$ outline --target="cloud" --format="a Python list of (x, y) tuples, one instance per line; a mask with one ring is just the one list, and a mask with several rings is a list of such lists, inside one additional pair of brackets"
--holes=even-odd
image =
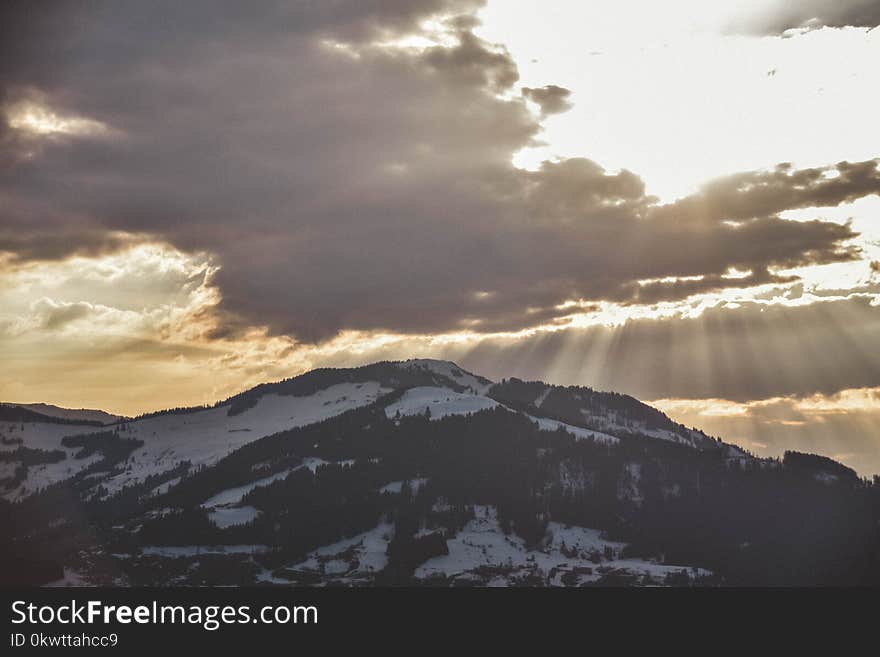
[(540, 88), (534, 88), (524, 87), (522, 90), (522, 95), (529, 100), (539, 105), (543, 116), (565, 112), (573, 106), (570, 99), (571, 91), (563, 87), (555, 85), (547, 85)]
[(87, 317), (95, 312), (96, 308), (87, 302), (65, 303), (59, 303), (47, 298), (42, 298), (34, 304), (33, 309), (39, 320), (39, 327), (51, 330), (55, 330), (61, 328), (70, 323)]
[(145, 336), (151, 337), (160, 335), (164, 324), (168, 322), (168, 310), (164, 309), (157, 312), (125, 310), (85, 301), (70, 302), (42, 296), (31, 304), (28, 313), (19, 316), (16, 321), (7, 323), (7, 337), (20, 338), (27, 333), (32, 338), (41, 336), (45, 339), (53, 339), (63, 335), (64, 337), (79, 336), (89, 339), (116, 335)]
[(855, 468), (864, 476), (880, 473), (880, 445), (877, 438), (880, 425), (880, 387), (842, 390), (834, 394), (824, 395), (777, 397), (740, 404), (722, 399), (661, 399), (651, 403), (680, 421), (737, 442), (761, 456), (779, 456), (788, 449), (820, 453), (839, 460)]
[[(37, 215), (42, 220), (41, 224), (27, 229), (26, 211), (20, 212), (14, 207), (9, 206), (4, 210), (3, 222), (0, 226), (0, 253), (7, 254), (7, 264), (65, 259), (74, 255), (96, 257), (110, 253), (117, 253), (145, 240), (146, 236), (117, 231), (81, 226), (72, 217), (57, 214), (54, 210), (48, 210), (45, 214)], [(40, 203), (28, 206), (34, 210)]]
[(774, 0), (763, 9), (746, 18), (740, 18), (738, 27), (747, 31), (762, 34), (787, 35), (797, 31), (817, 29), (824, 27), (864, 27), (873, 28), (880, 25), (880, 5), (874, 0), (800, 0), (793, 2), (786, 0)]
[(107, 135), (112, 131), (109, 127), (99, 122), (77, 116), (61, 116), (38, 104), (23, 101), (14, 106), (7, 108), (5, 120), (9, 128), (37, 136), (53, 136), (58, 135), (76, 137), (94, 137)]
[[(512, 337), (494, 337), (462, 344), (437, 345), (431, 352), (491, 378), (513, 376), (629, 393), (641, 399), (677, 398), (696, 399), (715, 398), (743, 402), (786, 396), (832, 395), (847, 388), (880, 387), (880, 313), (872, 297), (855, 296), (800, 305), (768, 304), (755, 301), (707, 308), (698, 316), (631, 320), (620, 326), (590, 326)], [(427, 346), (391, 346), (388, 353), (427, 352)]]
[[(54, 117), (81, 117), (118, 131), (100, 138), (42, 140), (7, 123), (4, 133), (11, 147), (0, 168), (0, 248), (16, 263), (112, 253), (143, 241), (167, 243), (186, 253), (209, 253), (218, 268), (211, 281), (220, 294), (214, 337), (228, 337), (265, 324), (271, 333), (319, 343), (348, 330), (421, 334), (454, 331), (513, 331), (556, 322), (572, 313), (566, 302), (654, 303), (712, 290), (786, 280), (776, 269), (858, 258), (852, 225), (820, 220), (796, 221), (779, 218), (784, 210), (845, 203), (880, 190), (876, 160), (803, 170), (785, 166), (723, 178), (672, 204), (660, 205), (633, 171), (610, 171), (583, 157), (545, 163), (534, 172), (514, 168), (511, 156), (539, 139), (542, 126), (525, 99), (538, 102), (544, 115), (561, 109), (568, 99), (564, 89), (551, 85), (517, 92), (518, 70), (506, 49), (474, 35), (476, 2), (457, 0), (271, 4), (262, 12), (245, 11), (236, 3), (171, 3), (161, 10), (123, 2), (88, 7), (62, 3), (40, 12), (23, 12), (16, 2), (5, 6), (9, 58), (0, 57), (4, 104), (11, 107), (22, 98), (36, 97)], [(405, 41), (415, 34), (435, 44), (416, 48)], [(724, 277), (731, 268), (747, 272), (744, 280)], [(661, 281), (690, 277), (686, 284)]]
[(861, 197), (880, 193), (880, 158), (856, 163), (840, 162), (836, 166), (794, 169), (791, 164), (783, 163), (771, 171), (744, 172), (719, 178), (706, 184), (695, 194), (660, 209), (659, 214), (673, 221), (697, 222), (744, 221), (775, 215), (786, 210), (815, 207), (830, 207), (851, 202)]

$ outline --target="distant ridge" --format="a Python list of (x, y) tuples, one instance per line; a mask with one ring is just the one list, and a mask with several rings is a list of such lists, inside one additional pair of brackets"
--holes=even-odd
[(17, 403), (4, 403), (3, 405), (10, 407), (15, 407), (31, 411), (50, 418), (80, 422), (97, 423), (103, 425), (113, 423), (126, 418), (95, 409), (70, 409), (49, 404), (43, 403), (29, 403), (25, 404)]

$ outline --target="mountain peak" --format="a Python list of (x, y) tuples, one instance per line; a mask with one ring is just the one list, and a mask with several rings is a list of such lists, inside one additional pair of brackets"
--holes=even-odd
[(484, 377), (475, 374), (466, 370), (453, 361), (425, 358), (416, 358), (399, 362), (400, 366), (407, 369), (417, 369), (430, 372), (450, 380), (458, 384), (473, 388), (475, 392), (484, 393), (494, 382)]

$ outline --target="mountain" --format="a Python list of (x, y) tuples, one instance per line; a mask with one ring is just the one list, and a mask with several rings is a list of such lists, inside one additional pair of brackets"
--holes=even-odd
[(43, 403), (22, 404), (18, 403), (6, 404), (6, 406), (14, 406), (29, 410), (51, 418), (98, 423), (104, 425), (116, 422), (125, 418), (101, 410), (89, 409), (69, 409)]
[(880, 499), (877, 482), (867, 482), (839, 463), (816, 455), (787, 453), (782, 460), (757, 458), (742, 449), (676, 423), (661, 412), (627, 395), (513, 379), (493, 382), (449, 362), (422, 359), (343, 369), (319, 369), (294, 378), (259, 386), (208, 407), (175, 409), (97, 426), (20, 407), (0, 406), (0, 523), (13, 529), (0, 544), (0, 555), (20, 584), (38, 584), (54, 580), (124, 585), (255, 584), (433, 585), (880, 584)]

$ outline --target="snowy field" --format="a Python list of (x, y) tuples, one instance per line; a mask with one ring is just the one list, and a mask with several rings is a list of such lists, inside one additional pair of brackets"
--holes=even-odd
[[(711, 575), (709, 571), (682, 565), (668, 565), (642, 559), (625, 558), (620, 555), (627, 544), (606, 539), (599, 530), (550, 522), (542, 546), (531, 550), (526, 549), (523, 539), (514, 534), (503, 534), (495, 507), (478, 505), (474, 507), (475, 517), (457, 534), (447, 539), (448, 554), (428, 559), (415, 570), (415, 577), (422, 580), (443, 577), (447, 583), (456, 581), (485, 586), (510, 586), (525, 577), (536, 577), (549, 586), (575, 586), (595, 583), (610, 575), (624, 576), (644, 584), (664, 584), (667, 576), (687, 571), (690, 577)], [(280, 584), (295, 582), (298, 575), (320, 576), (323, 583), (349, 584), (361, 582), (382, 570), (388, 564), (387, 547), (394, 534), (394, 525), (384, 521), (371, 531), (313, 550), (306, 559), (283, 570), (288, 575), (282, 576), (264, 572), (259, 581)], [(424, 536), (438, 530), (420, 530), (416, 536)]]
[[(454, 538), (447, 540), (449, 554), (432, 558), (416, 569), (415, 577), (423, 579), (439, 576), (495, 586), (507, 586), (513, 579), (526, 575), (538, 575), (549, 585), (584, 584), (598, 581), (607, 573), (618, 571), (642, 578), (646, 577), (653, 583), (662, 583), (667, 574), (688, 570), (693, 575), (709, 576), (706, 570), (693, 571), (686, 566), (666, 565), (638, 559), (622, 559), (619, 554), (626, 544), (603, 539), (599, 530), (562, 525), (552, 522), (547, 526), (548, 542), (539, 549), (527, 550), (523, 539), (513, 534), (505, 535), (498, 522), (496, 508), (489, 506), (474, 506), (476, 519), (470, 521)], [(483, 581), (487, 575), (478, 571), (482, 568), (493, 573), (488, 581)], [(568, 573), (569, 582), (562, 580)]]

